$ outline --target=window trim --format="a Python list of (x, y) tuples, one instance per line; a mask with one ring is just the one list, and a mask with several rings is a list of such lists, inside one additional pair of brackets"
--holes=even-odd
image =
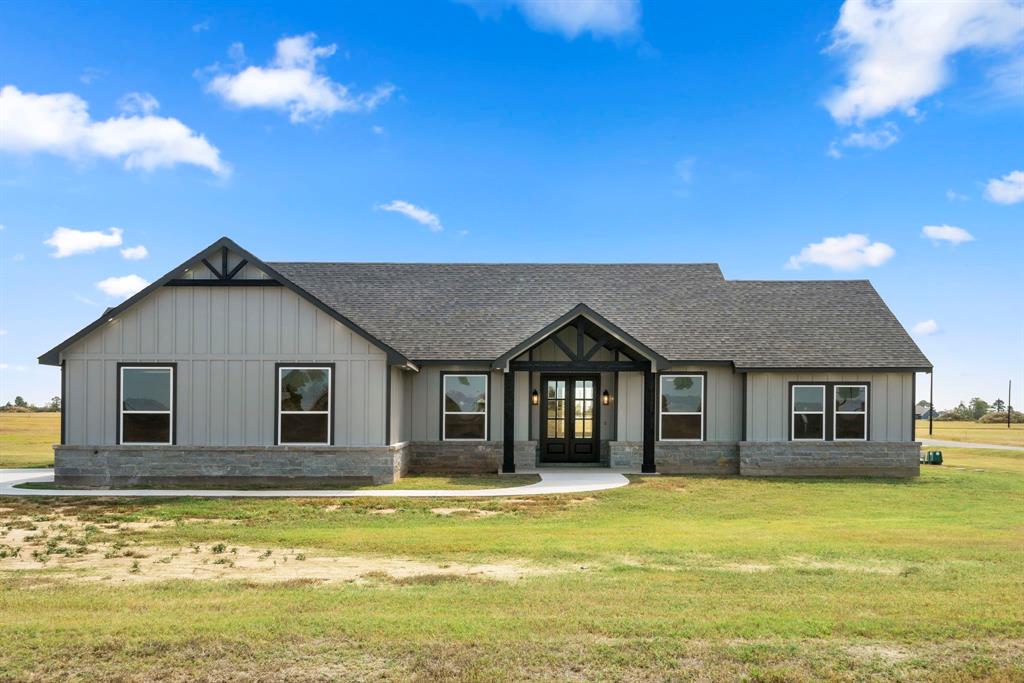
[[(871, 441), (871, 436), (872, 382), (863, 380), (827, 381), (801, 380), (789, 382), (788, 404), (786, 408), (790, 417), (788, 421), (788, 432), (786, 436), (788, 442), (826, 442), (845, 441), (850, 442)], [(793, 389), (798, 386), (825, 386), (825, 398), (824, 439), (793, 439)], [(865, 435), (863, 439), (838, 439), (834, 438), (835, 428), (835, 387), (864, 387), (866, 391), (865, 412)], [(851, 414), (862, 414), (858, 411)]]
[[(440, 371), (439, 440), (455, 442), (485, 442), (489, 440), (490, 430), (491, 381), (489, 372), (472, 371)], [(484, 438), (446, 438), (445, 419), (447, 414), (477, 415), (481, 412), (466, 412), (452, 413), (445, 410), (445, 389), (446, 379), (450, 376), (481, 376), (485, 378), (485, 404), (483, 413), (484, 417)]]
[[(819, 383), (810, 382), (806, 383), (791, 383), (790, 388), (790, 401), (789, 405), (790, 421), (790, 441), (806, 441), (810, 442), (827, 441), (828, 431), (829, 389), (826, 383)], [(822, 419), (822, 436), (819, 438), (799, 438), (795, 437), (795, 418), (797, 414), (808, 415), (821, 415)], [(821, 388), (822, 404), (822, 411), (817, 411), (795, 410), (795, 390), (798, 388), (805, 388), (808, 387)]]
[[(707, 440), (707, 371), (685, 371), (683, 372), (674, 372), (658, 373), (654, 375), (657, 385), (657, 440), (669, 442), (702, 442)], [(667, 377), (700, 377), (702, 381), (701, 406), (701, 412), (663, 412), (662, 407), (662, 379)], [(663, 420), (664, 415), (700, 415), (701, 435), (699, 439), (662, 438)]]
[[(177, 362), (117, 362), (116, 367), (116, 391), (117, 409), (116, 436), (115, 441), (117, 445), (145, 446), (149, 445), (158, 446), (177, 445)], [(123, 370), (132, 368), (165, 369), (171, 372), (170, 391), (170, 402), (171, 406), (169, 411), (142, 411), (128, 410), (128, 414), (169, 414), (169, 442), (124, 442), (123, 437), (123, 417), (125, 412), (123, 408)]]
[[(870, 399), (871, 400), (869, 388), (867, 384), (857, 383), (836, 383), (832, 388), (833, 397), (831, 402), (833, 415), (832, 424), (833, 441), (867, 441), (868, 439)], [(861, 438), (840, 438), (835, 436), (836, 430), (837, 416), (841, 413), (836, 408), (835, 390), (839, 388), (849, 388), (851, 387), (863, 387), (865, 394), (864, 411), (843, 411), (842, 414), (847, 415), (863, 415), (864, 419), (864, 436)]]
[[(275, 363), (274, 420), (274, 445), (279, 446), (285, 446), (294, 448), (331, 446), (335, 444), (335, 382), (336, 378), (335, 363), (287, 362)], [(305, 370), (308, 369), (328, 369), (328, 387), (329, 391), (327, 411), (281, 411), (281, 376), (283, 370)], [(326, 414), (328, 419), (328, 438), (326, 442), (282, 442), (281, 437), (281, 414)]]

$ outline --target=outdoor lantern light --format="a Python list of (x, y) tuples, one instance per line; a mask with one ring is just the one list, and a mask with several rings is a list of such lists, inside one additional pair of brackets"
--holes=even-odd
[(540, 399), (539, 393), (536, 389), (531, 392), (531, 405), (539, 405)]
[(608, 391), (606, 390), (605, 389), (602, 393), (602, 404), (605, 405), (609, 405), (611, 397)]

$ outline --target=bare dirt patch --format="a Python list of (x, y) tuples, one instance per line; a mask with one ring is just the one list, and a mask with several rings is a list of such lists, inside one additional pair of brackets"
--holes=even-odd
[[(351, 583), (363, 585), (411, 585), (463, 580), (511, 581), (570, 570), (515, 561), (487, 563), (440, 563), (410, 559), (366, 556), (325, 556), (298, 549), (262, 548), (221, 543), (168, 547), (145, 543), (138, 533), (167, 526), (166, 522), (137, 521), (96, 524), (70, 518), (35, 521), (21, 517), (0, 528), (0, 571), (11, 575), (32, 572), (24, 577), (34, 579), (30, 586), (42, 586), (57, 582), (131, 584), (173, 580), (241, 580), (257, 583), (297, 582), (312, 585), (324, 583)], [(471, 515), (489, 510), (451, 509), (449, 515), (465, 510)]]
[(477, 518), (491, 517), (500, 514), (498, 511), (475, 508), (459, 507), (439, 507), (435, 508), (431, 508), (431, 512), (437, 515), (444, 516), (476, 517)]

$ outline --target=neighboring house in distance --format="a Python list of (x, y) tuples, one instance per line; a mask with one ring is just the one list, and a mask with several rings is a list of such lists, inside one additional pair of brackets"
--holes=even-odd
[(914, 429), (914, 374), (932, 367), (868, 281), (730, 281), (715, 264), (438, 264), (265, 262), (224, 237), (39, 358), (41, 363), (62, 367), (62, 443), (56, 447), (55, 477), (60, 484), (108, 485), (212, 482), (322, 484), (362, 481), (390, 482), (407, 473), (507, 472), (547, 465), (591, 465), (661, 473), (912, 476), (919, 471)]
[(915, 406), (915, 413), (916, 419), (923, 420), (938, 418), (939, 412), (927, 406)]

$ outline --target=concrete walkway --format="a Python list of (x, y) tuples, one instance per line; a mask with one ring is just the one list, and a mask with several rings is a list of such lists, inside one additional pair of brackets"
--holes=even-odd
[(925, 438), (916, 439), (926, 446), (931, 447), (937, 447), (956, 448), (954, 447), (985, 449), (1019, 451), (1024, 452), (1024, 446), (1020, 446), (966, 442), (962, 442), (946, 440), (938, 440)]
[(244, 497), (272, 498), (279, 497), (319, 497), (330, 498), (353, 497), (450, 497), (454, 498), (483, 497), (528, 496), (599, 491), (625, 486), (629, 482), (622, 473), (605, 469), (560, 469), (535, 470), (542, 480), (538, 483), (515, 487), (490, 489), (382, 490), (238, 490), (156, 489), (25, 489), (13, 488), (16, 484), (29, 482), (40, 483), (53, 483), (53, 471), (48, 469), (0, 469), (0, 496), (124, 497), (196, 497), (219, 498)]

